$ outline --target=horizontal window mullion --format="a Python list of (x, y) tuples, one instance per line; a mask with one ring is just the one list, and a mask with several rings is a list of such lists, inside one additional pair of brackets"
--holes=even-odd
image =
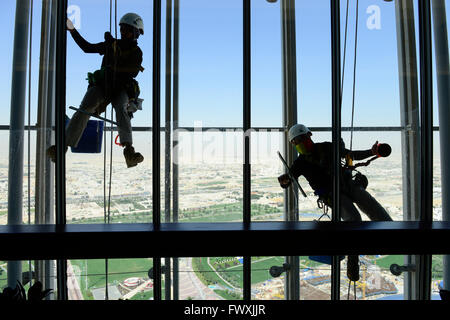
[[(0, 226), (0, 243), (9, 244), (2, 247), (0, 251), (0, 260), (107, 258), (134, 258), (154, 256), (171, 256), (184, 257), (207, 256), (312, 255), (383, 254), (450, 254), (450, 248), (447, 244), (450, 237), (450, 222), (438, 221), (427, 223), (417, 221), (393, 222), (347, 222), (343, 223), (304, 221), (300, 222), (252, 222), (247, 230), (242, 223), (162, 223), (159, 231), (154, 231), (152, 224), (67, 225), (62, 227), (53, 225), (32, 225)], [(206, 240), (215, 246), (203, 246)]]

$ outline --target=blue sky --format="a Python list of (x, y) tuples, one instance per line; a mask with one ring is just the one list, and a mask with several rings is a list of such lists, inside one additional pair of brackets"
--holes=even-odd
[[(180, 12), (180, 125), (193, 126), (195, 121), (201, 121), (204, 126), (242, 126), (242, 0), (184, 0)], [(359, 0), (359, 23), (355, 118), (355, 125), (394, 126), (400, 125), (396, 36), (394, 3), (377, 0)], [(299, 121), (311, 126), (329, 126), (331, 122), (331, 70), (329, 0), (313, 1), (296, 1), (298, 109)], [(271, 4), (264, 0), (252, 0), (252, 126), (282, 126), (281, 37), (280, 3)], [(118, 0), (118, 20), (125, 12), (138, 12), (143, 18), (147, 32), (138, 41), (143, 51), (145, 72), (138, 75), (145, 109), (138, 113), (133, 120), (133, 126), (151, 126), (152, 78), (152, 1), (142, 0)], [(100, 66), (101, 58), (98, 54), (84, 54), (68, 35), (67, 105), (79, 105), (86, 90), (86, 73), (95, 70)], [(0, 94), (5, 98), (1, 106), (0, 124), (9, 124), (12, 59), (12, 49), (14, 30), (15, 0), (3, 0), (0, 21), (6, 46), (0, 53), (0, 62), (4, 75), (0, 80)], [(103, 41), (103, 33), (109, 30), (109, 0), (69, 0), (69, 4), (80, 8), (81, 33), (90, 43)], [(342, 124), (350, 125), (352, 91), (355, 0), (350, 0), (350, 6)], [(35, 0), (33, 21), (32, 104), (32, 123), (36, 122), (37, 87), (41, 2)], [(372, 15), (365, 10), (374, 5), (380, 9), (380, 28), (369, 29), (366, 24)], [(162, 120), (164, 120), (164, 46), (165, 1), (163, 1), (162, 73)], [(346, 1), (341, 1), (341, 23), (344, 30)], [(434, 117), (436, 125), (438, 118), (436, 109)], [(67, 109), (67, 115), (71, 115), (72, 111)], [(342, 46), (345, 37), (342, 32)]]

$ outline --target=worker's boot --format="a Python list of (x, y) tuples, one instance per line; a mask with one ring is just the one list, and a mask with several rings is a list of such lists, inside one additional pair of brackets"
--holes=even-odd
[[(55, 162), (56, 160), (56, 145), (53, 145), (49, 147), (46, 152), (48, 157), (50, 158), (52, 162)], [(68, 148), (66, 145), (65, 152), (67, 152)]]
[(347, 275), (350, 280), (355, 282), (359, 280), (360, 279), (359, 272), (359, 260), (358, 255), (349, 255), (347, 261)]
[(142, 162), (144, 159), (144, 158), (141, 153), (135, 152), (135, 150), (133, 146), (127, 145), (125, 148), (123, 153), (125, 158), (126, 162), (128, 168), (136, 166), (137, 164)]

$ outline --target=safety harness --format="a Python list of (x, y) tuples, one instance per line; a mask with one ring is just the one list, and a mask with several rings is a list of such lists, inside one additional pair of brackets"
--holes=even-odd
[[(128, 114), (132, 119), (134, 113), (138, 110), (142, 110), (142, 105), (143, 99), (139, 99), (140, 91), (139, 83), (134, 78), (124, 84), (124, 88), (129, 98), (129, 102), (127, 108)], [(134, 46), (128, 49), (123, 50), (119, 47), (116, 39), (109, 39), (107, 35), (105, 35), (106, 42), (111, 41), (112, 54), (114, 55), (115, 66), (117, 66), (117, 61), (122, 60), (126, 60), (134, 54), (138, 50), (138, 46)], [(100, 69), (93, 72), (88, 72), (86, 80), (88, 80), (89, 86), (100, 86), (105, 85), (106, 79), (106, 70), (112, 66), (102, 66)], [(96, 109), (96, 114), (100, 114), (106, 111), (106, 108), (110, 101), (106, 101)], [(139, 71), (143, 73), (144, 68), (139, 65)], [(113, 73), (115, 74), (117, 68), (113, 68)]]

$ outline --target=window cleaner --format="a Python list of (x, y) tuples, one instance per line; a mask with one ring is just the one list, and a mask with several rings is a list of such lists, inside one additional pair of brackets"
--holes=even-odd
[[(140, 91), (138, 82), (134, 79), (139, 72), (143, 72), (142, 61), (143, 54), (137, 43), (139, 36), (144, 34), (144, 26), (142, 18), (135, 13), (127, 13), (119, 21), (121, 39), (114, 39), (109, 31), (104, 34), (105, 41), (93, 44), (85, 40), (74, 27), (71, 21), (67, 18), (67, 28), (74, 40), (85, 53), (97, 53), (103, 56), (101, 69), (88, 73), (87, 78), (89, 84), (88, 89), (81, 103), (80, 107), (69, 122), (66, 128), (66, 152), (67, 146), (76, 147), (79, 142), (91, 114), (98, 116), (106, 110), (107, 105), (111, 103), (116, 113), (120, 141), (120, 145), (124, 147), (123, 153), (128, 168), (133, 167), (142, 162), (144, 158), (141, 153), (136, 152), (133, 146), (131, 120), (134, 112), (142, 109), (142, 101), (139, 97)], [(51, 146), (46, 152), (54, 163), (56, 156), (56, 146)]]

